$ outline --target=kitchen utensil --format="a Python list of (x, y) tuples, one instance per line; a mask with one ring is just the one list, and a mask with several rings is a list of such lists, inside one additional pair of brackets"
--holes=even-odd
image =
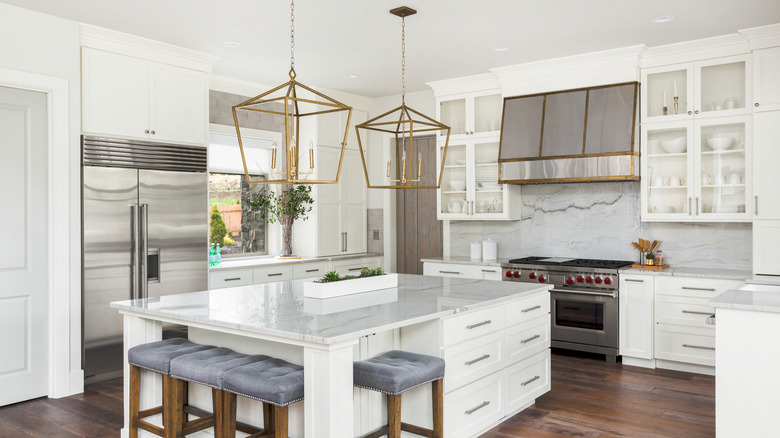
[(650, 248), (649, 252), (654, 253), (656, 248), (657, 248), (660, 243), (660, 241), (658, 240), (654, 240)]
[(631, 242), (632, 247), (640, 251), (642, 251), (642, 249), (640, 245), (636, 242)]
[(686, 136), (682, 136), (669, 140), (661, 140), (660, 143), (663, 150), (667, 153), (681, 153), (687, 151), (687, 140)]

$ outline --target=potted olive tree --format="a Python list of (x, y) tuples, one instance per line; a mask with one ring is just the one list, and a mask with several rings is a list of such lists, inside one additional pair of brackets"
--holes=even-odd
[(276, 192), (266, 189), (256, 194), (249, 202), (252, 208), (260, 213), (261, 218), (271, 223), (279, 223), (281, 227), (281, 251), (280, 258), (298, 258), (293, 254), (292, 243), (293, 222), (298, 219), (307, 220), (307, 214), (311, 211), (314, 200), (311, 196), (311, 185), (282, 185), (280, 191)]

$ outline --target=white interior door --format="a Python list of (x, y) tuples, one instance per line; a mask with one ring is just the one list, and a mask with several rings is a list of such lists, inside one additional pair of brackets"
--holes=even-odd
[(0, 148), (3, 158), (0, 162), (0, 201), (4, 211), (0, 216), (0, 229), (3, 229), (3, 250), (0, 254), (0, 344), (3, 349), (0, 362), (0, 406), (42, 396), (48, 394), (48, 293), (47, 172), (47, 96), (43, 93), (0, 86)]

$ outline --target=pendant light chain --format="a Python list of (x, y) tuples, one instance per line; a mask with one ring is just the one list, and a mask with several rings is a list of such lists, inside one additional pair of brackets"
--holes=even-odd
[(291, 12), (291, 16), (290, 20), (291, 22), (290, 29), (291, 41), (290, 45), (291, 55), (291, 69), (290, 71), (291, 77), (294, 76), (294, 65), (295, 61), (294, 52), (295, 45), (294, 38), (295, 29), (294, 20), (295, 20), (294, 15), (294, 0), (291, 0), (291, 7), (290, 5)]
[(402, 69), (402, 103), (405, 103), (405, 16), (402, 16), (402, 46), (401, 44), (402, 52), (402, 61), (401, 65)]

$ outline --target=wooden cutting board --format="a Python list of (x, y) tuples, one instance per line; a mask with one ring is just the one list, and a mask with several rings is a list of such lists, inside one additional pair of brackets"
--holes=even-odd
[(633, 270), (634, 269), (639, 269), (653, 271), (660, 271), (669, 268), (670, 265), (666, 264), (662, 265), (643, 265), (636, 264), (632, 265)]

